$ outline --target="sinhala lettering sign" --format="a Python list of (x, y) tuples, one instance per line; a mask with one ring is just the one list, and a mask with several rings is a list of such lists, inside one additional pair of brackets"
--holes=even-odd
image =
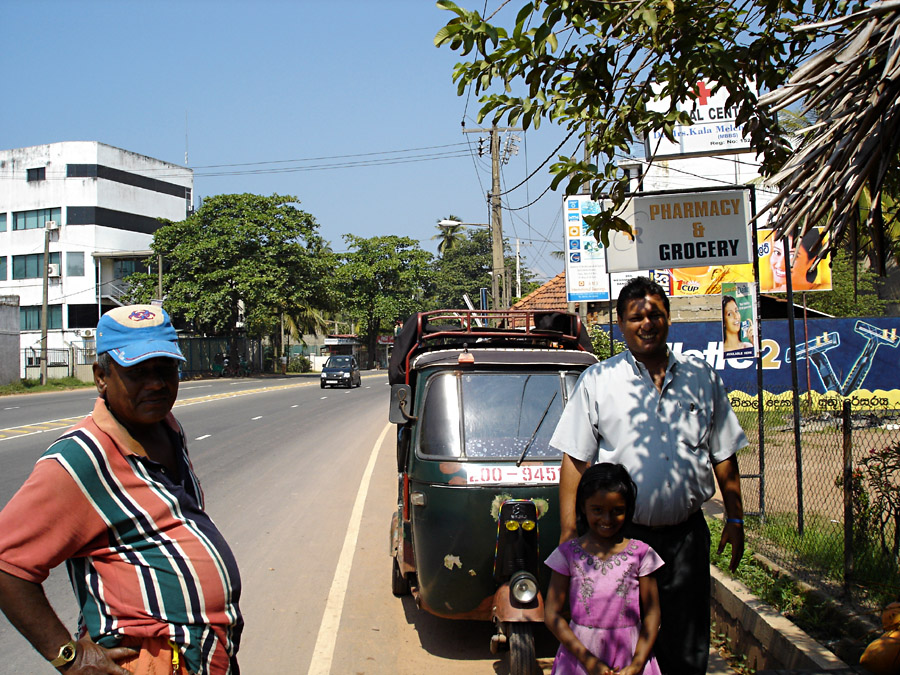
[[(799, 393), (805, 397), (808, 393), (819, 410), (839, 409), (843, 399), (849, 399), (855, 408), (900, 408), (900, 393), (896, 376), (900, 358), (900, 318), (889, 317), (822, 319), (795, 320)], [(707, 361), (722, 376), (734, 408), (755, 408), (757, 404), (756, 359), (725, 359), (721, 325), (716, 322), (672, 323), (668, 340), (670, 348), (677, 353), (688, 354)], [(791, 354), (787, 320), (762, 322), (759, 349), (763, 367), (763, 384), (767, 407), (789, 406), (792, 393)]]

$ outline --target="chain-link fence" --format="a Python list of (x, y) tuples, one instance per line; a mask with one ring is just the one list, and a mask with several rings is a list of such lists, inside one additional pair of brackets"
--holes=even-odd
[(747, 536), (753, 548), (811, 585), (876, 607), (900, 597), (900, 574), (898, 570), (898, 548), (900, 533), (900, 409), (871, 408), (871, 399), (830, 399), (827, 405), (802, 398), (796, 417), (791, 396), (767, 397), (761, 421), (754, 406), (736, 401), (735, 409), (751, 444), (739, 456), (745, 505)]

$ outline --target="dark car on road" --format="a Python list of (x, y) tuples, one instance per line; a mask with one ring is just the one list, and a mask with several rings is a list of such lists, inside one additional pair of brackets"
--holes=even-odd
[(338, 355), (336, 356), (330, 356), (322, 370), (320, 382), (320, 387), (324, 388), (327, 386), (357, 387), (361, 385), (361, 375), (357, 360), (354, 356)]

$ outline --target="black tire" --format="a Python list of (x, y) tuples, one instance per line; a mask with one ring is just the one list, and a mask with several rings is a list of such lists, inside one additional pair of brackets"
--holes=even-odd
[(539, 672), (537, 667), (533, 629), (532, 625), (527, 622), (509, 622), (507, 626), (507, 635), (509, 650), (509, 675), (535, 675)]
[(323, 389), (327, 386), (326, 385), (325, 382), (320, 382), (320, 388)]
[(402, 597), (410, 594), (410, 586), (409, 582), (401, 572), (396, 558), (392, 558), (392, 567), (391, 584), (393, 596)]

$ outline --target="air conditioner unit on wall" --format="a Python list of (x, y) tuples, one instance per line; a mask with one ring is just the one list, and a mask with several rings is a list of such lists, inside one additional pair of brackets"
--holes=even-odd
[(49, 221), (45, 221), (45, 225), (46, 229), (51, 230), (55, 230), (59, 229), (59, 225), (58, 221), (48, 220)]
[(48, 265), (48, 278), (60, 278), (60, 264), (50, 263)]

